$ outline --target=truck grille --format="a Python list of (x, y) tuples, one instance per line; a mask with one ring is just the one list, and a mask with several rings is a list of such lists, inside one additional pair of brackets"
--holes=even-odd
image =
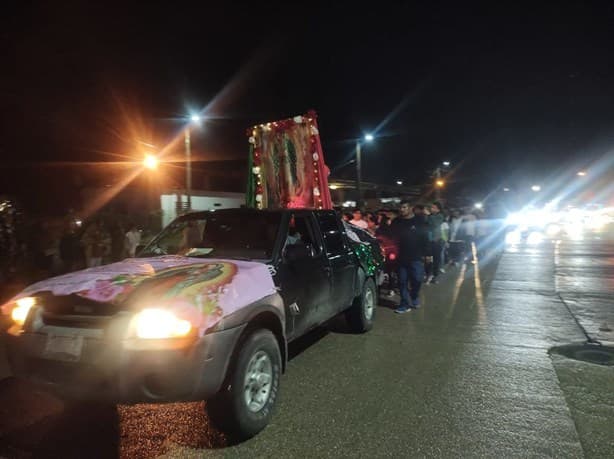
[(108, 303), (101, 303), (90, 300), (75, 295), (59, 296), (47, 295), (41, 298), (43, 307), (41, 318), (45, 325), (67, 327), (93, 329), (104, 329), (113, 316), (120, 310), (119, 306)]

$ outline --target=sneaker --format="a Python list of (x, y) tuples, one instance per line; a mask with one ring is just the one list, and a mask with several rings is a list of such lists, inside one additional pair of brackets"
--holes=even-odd
[(441, 268), (439, 269), (440, 273), (445, 274), (445, 269)]
[(427, 276), (425, 283), (431, 283), (431, 282), (433, 279), (434, 278), (433, 275), (428, 275), (430, 276)]
[(412, 300), (412, 307), (416, 309), (420, 307), (421, 304), (419, 299), (414, 299), (416, 300)]
[(393, 311), (398, 314), (402, 314), (406, 313), (410, 311), (410, 308), (404, 307), (399, 306)]

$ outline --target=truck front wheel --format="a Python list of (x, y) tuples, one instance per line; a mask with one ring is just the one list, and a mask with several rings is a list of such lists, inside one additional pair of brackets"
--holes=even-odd
[(353, 303), (346, 313), (347, 320), (352, 331), (356, 333), (363, 333), (370, 330), (372, 328), (375, 316), (377, 303), (377, 289), (373, 280), (369, 278), (365, 282), (361, 293), (362, 294), (355, 298)]
[(277, 341), (270, 330), (261, 329), (253, 332), (244, 340), (235, 356), (235, 361), (231, 363), (231, 370), (226, 387), (218, 394), (206, 402), (206, 407), (210, 420), (233, 441), (243, 441), (257, 434), (269, 423), (277, 399), (282, 363), (281, 355)]

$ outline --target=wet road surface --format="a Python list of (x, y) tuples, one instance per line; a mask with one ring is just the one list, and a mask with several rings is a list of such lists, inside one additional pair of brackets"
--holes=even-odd
[(34, 392), (10, 378), (0, 381), (0, 454), (9, 457), (333, 457), (614, 457), (614, 367), (596, 365), (547, 354), (550, 347), (587, 340), (585, 333), (607, 344), (612, 342), (614, 279), (614, 243), (590, 240), (517, 248), (488, 263), (483, 260), (448, 270), (438, 285), (424, 287), (423, 308), (401, 316), (394, 314), (386, 297), (381, 300), (375, 330), (365, 335), (348, 334), (341, 319), (306, 336), (291, 347), (292, 358), (282, 379), (280, 404), (270, 426), (256, 437), (240, 445), (227, 446), (223, 436), (210, 427), (200, 403), (124, 406), (115, 409), (96, 406), (68, 406), (48, 395)]

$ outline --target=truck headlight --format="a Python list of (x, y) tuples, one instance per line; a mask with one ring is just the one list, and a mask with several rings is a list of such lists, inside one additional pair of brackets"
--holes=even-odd
[(32, 297), (24, 297), (17, 300), (11, 312), (11, 317), (14, 322), (20, 325), (24, 324), (27, 318), (28, 314), (30, 310), (36, 303), (36, 298)]
[(184, 337), (188, 335), (192, 329), (192, 325), (189, 321), (177, 318), (172, 312), (164, 309), (159, 309), (149, 308), (141, 311), (135, 316), (134, 320), (136, 336), (143, 339), (159, 339)]

